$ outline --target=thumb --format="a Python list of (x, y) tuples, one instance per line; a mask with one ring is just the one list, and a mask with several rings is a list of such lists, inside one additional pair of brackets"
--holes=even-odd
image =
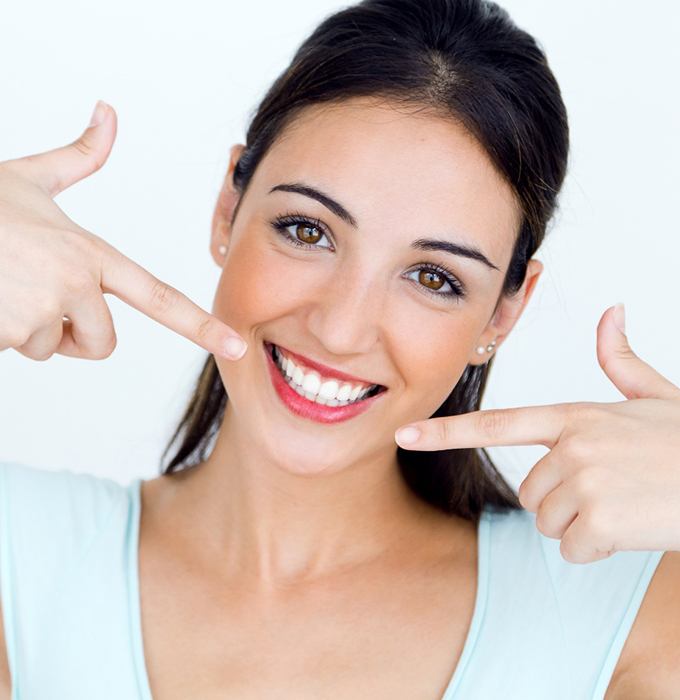
[(99, 99), (91, 116), (90, 124), (77, 139), (68, 145), (26, 157), (17, 159), (14, 164), (24, 170), (28, 178), (53, 197), (70, 186), (101, 168), (110, 154), (117, 131), (117, 119), (114, 108)]
[(597, 359), (605, 373), (626, 398), (680, 398), (680, 389), (636, 355), (629, 345), (625, 330), (625, 312), (623, 304), (618, 304), (607, 309), (602, 316), (597, 328)]

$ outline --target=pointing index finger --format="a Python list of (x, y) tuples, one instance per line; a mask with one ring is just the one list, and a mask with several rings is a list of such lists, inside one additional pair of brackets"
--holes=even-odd
[[(214, 354), (231, 359), (239, 359), (247, 348), (245, 341), (231, 328), (196, 304), (180, 291), (158, 279), (138, 264), (113, 247), (105, 243), (101, 271), (101, 287), (104, 292), (113, 294), (129, 305)], [(242, 343), (242, 352), (230, 345), (235, 341)]]
[(566, 426), (570, 404), (564, 403), (502, 409), (490, 409), (471, 412), (454, 416), (438, 417), (408, 425), (418, 429), (421, 435), (416, 442), (402, 444), (406, 449), (425, 450), (436, 450), (500, 446), (540, 444), (552, 449)]

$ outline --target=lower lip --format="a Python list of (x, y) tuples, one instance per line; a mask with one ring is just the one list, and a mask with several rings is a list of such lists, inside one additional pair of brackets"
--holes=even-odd
[(344, 406), (333, 407), (319, 404), (309, 400), (292, 389), (284, 379), (267, 346), (263, 344), (272, 382), (278, 396), (290, 411), (299, 416), (323, 423), (335, 423), (349, 419), (362, 413), (372, 406), (374, 402), (385, 394), (386, 389), (373, 396), (355, 403)]

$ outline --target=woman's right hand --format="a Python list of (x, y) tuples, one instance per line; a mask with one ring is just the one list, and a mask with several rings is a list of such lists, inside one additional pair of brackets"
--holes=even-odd
[(106, 359), (116, 347), (116, 335), (111, 314), (103, 294), (111, 293), (136, 309), (216, 355), (237, 359), (243, 355), (228, 356), (225, 341), (234, 338), (244, 341), (233, 329), (197, 305), (176, 289), (164, 283), (100, 238), (77, 225), (55, 203), (52, 198), (71, 185), (101, 168), (110, 153), (116, 133), (116, 114), (112, 107), (100, 102), (102, 122), (88, 127), (77, 140), (66, 146), (34, 155), (0, 162), (0, 351), (11, 347), (33, 360), (46, 360), (55, 353), (86, 359)]

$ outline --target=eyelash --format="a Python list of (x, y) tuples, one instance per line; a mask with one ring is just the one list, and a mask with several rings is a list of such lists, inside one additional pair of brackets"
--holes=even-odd
[[(302, 224), (312, 228), (317, 228), (324, 236), (328, 237), (325, 225), (318, 219), (295, 212), (289, 212), (274, 219), (270, 222), (275, 231), (287, 242), (292, 245), (308, 249), (318, 249), (323, 247), (316, 244), (309, 244), (299, 240), (288, 233), (287, 228), (292, 225)], [(415, 270), (426, 270), (441, 275), (453, 290), (448, 292), (436, 292), (420, 284), (426, 292), (435, 297), (443, 297), (458, 301), (466, 296), (465, 288), (456, 278), (451, 271), (441, 265), (426, 263)]]

